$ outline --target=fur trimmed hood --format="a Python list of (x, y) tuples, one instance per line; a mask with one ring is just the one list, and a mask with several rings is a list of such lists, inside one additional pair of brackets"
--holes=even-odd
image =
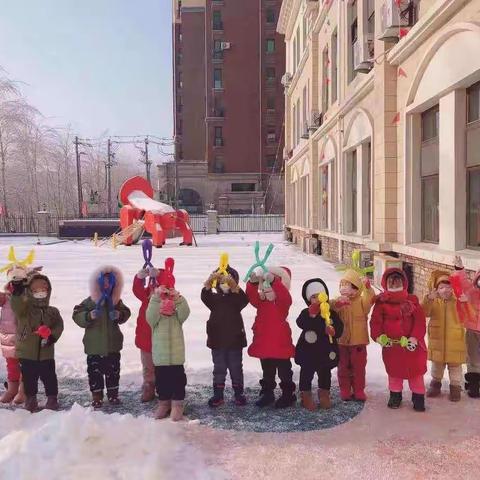
[(123, 275), (117, 267), (109, 265), (104, 265), (94, 270), (91, 276), (89, 284), (90, 286), (90, 296), (92, 300), (96, 303), (99, 301), (102, 295), (98, 284), (98, 280), (101, 273), (112, 273), (115, 275), (116, 283), (112, 293), (112, 297), (113, 305), (117, 305), (121, 297), (124, 285), (124, 280)]
[(283, 284), (287, 289), (288, 290), (290, 290), (291, 284), (291, 272), (287, 267), (281, 266), (267, 266), (268, 271), (280, 279)]

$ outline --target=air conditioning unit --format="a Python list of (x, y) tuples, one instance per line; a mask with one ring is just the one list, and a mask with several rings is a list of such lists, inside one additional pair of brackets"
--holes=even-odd
[(321, 113), (316, 110), (311, 110), (310, 124), (308, 128), (309, 132), (312, 133), (314, 132), (322, 125), (323, 121), (323, 117), (322, 113)]
[(221, 50), (227, 50), (231, 48), (231, 43), (229, 42), (221, 42), (220, 46)]
[(354, 68), (355, 72), (360, 73), (367, 73), (371, 71), (373, 67), (374, 59), (374, 35), (371, 33), (367, 33), (362, 38), (358, 38), (354, 45)]
[(319, 250), (319, 242), (318, 238), (313, 237), (311, 238), (307, 238), (306, 241), (305, 249), (306, 253), (311, 254), (317, 254)]
[(403, 270), (403, 262), (397, 258), (393, 257), (383, 254), (374, 254), (374, 276), (373, 281), (375, 286), (383, 291), (382, 282), (383, 275), (387, 269), (392, 268), (398, 268)]
[(289, 87), (292, 80), (292, 76), (291, 74), (287, 72), (282, 76), (281, 83), (285, 88), (287, 88)]
[(381, 34), (378, 40), (387, 41), (398, 40), (399, 36), (399, 29), (410, 26), (411, 22), (412, 13), (415, 6), (412, 1), (398, 3), (398, 0), (385, 0), (381, 9)]

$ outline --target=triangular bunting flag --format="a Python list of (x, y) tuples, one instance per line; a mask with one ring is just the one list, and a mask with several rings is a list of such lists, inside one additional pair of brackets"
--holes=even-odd
[(397, 112), (392, 121), (392, 124), (397, 124), (400, 120), (400, 114), (401, 113)]
[(398, 76), (399, 77), (403, 77), (407, 78), (407, 75), (405, 71), (400, 67), (399, 67), (397, 72)]

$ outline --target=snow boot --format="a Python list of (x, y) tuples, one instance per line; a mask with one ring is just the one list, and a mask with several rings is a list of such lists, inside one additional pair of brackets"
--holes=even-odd
[(283, 381), (279, 384), (282, 391), (280, 398), (275, 402), (275, 408), (280, 409), (287, 408), (296, 404), (297, 398), (295, 394), (296, 388), (296, 384), (292, 381), (287, 381), (285, 382)]
[(107, 390), (107, 397), (110, 404), (116, 406), (120, 405), (122, 403), (118, 396), (118, 389), (114, 389), (112, 390)]
[(213, 396), (209, 399), (208, 403), (209, 407), (214, 408), (218, 407), (224, 404), (224, 390), (225, 386), (223, 385), (218, 384), (213, 386), (213, 392), (214, 392)]
[(172, 405), (170, 417), (172, 421), (177, 422), (182, 420), (183, 418), (184, 406), (184, 401), (182, 400), (172, 400)]
[(318, 389), (318, 393), (319, 405), (321, 409), (330, 409), (331, 407), (330, 390), (322, 389)]
[(235, 404), (238, 406), (244, 406), (247, 404), (247, 400), (244, 394), (244, 389), (243, 385), (233, 385), (234, 393)]
[(461, 399), (461, 386), (457, 385), (450, 385), (450, 389), (449, 400), (453, 402), (459, 402)]
[(30, 413), (34, 413), (39, 411), (38, 403), (36, 394), (31, 396), (27, 396), (25, 402), (24, 408), (30, 412)]
[(300, 392), (301, 402), (301, 406), (307, 410), (310, 411), (315, 411), (316, 409), (316, 405), (313, 399), (312, 392), (310, 391), (302, 391)]
[(55, 411), (59, 410), (59, 406), (58, 399), (57, 395), (50, 395), (52, 396), (48, 396), (47, 399), (46, 403), (44, 407), (46, 409)]
[(162, 419), (166, 418), (170, 415), (171, 407), (171, 401), (169, 400), (160, 400), (154, 415), (155, 419), (159, 420)]
[(11, 403), (14, 399), (18, 393), (19, 387), (19, 382), (16, 382), (8, 381), (8, 383), (5, 383), (5, 388), (7, 389), (4, 393), (0, 398), (0, 402), (3, 403)]
[(14, 404), (19, 405), (23, 404), (24, 403), (26, 398), (25, 395), (24, 389), (24, 385), (22, 381), (20, 381), (19, 386), (18, 392), (17, 394), (13, 400)]
[(413, 393), (412, 394), (413, 409), (418, 412), (425, 412), (425, 395), (421, 394)]
[(389, 400), (387, 406), (392, 409), (399, 409), (402, 402), (402, 392), (392, 392), (391, 390)]
[(97, 409), (102, 408), (103, 404), (103, 391), (99, 391), (101, 392), (92, 392), (92, 399), (91, 406), (95, 409)]
[(364, 389), (357, 389), (359, 390), (355, 390), (354, 394), (353, 399), (358, 402), (366, 402), (367, 398)]
[(427, 395), (428, 398), (433, 398), (437, 397), (441, 395), (441, 391), (442, 383), (439, 381), (432, 379), (430, 383), (430, 385), (426, 395)]
[(480, 373), (473, 372), (465, 373), (465, 389), (467, 390), (468, 394), (471, 398), (480, 398)]
[(262, 408), (270, 405), (274, 403), (275, 403), (275, 398), (273, 390), (264, 390), (262, 389), (260, 393), (260, 399), (256, 401), (255, 405), (258, 407)]
[(145, 382), (142, 387), (141, 403), (145, 403), (150, 402), (154, 400), (155, 398), (155, 384), (152, 382)]

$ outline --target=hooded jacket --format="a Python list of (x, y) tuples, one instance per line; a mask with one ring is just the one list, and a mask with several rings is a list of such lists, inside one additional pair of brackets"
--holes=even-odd
[(247, 282), (246, 291), (249, 301), (257, 311), (254, 323), (252, 328), (253, 332), (253, 340), (248, 349), (248, 354), (253, 357), (263, 359), (288, 359), (294, 357), (295, 353), (295, 348), (292, 341), (292, 332), (287, 320), (289, 309), (292, 303), (292, 299), (288, 289), (289, 283), (288, 272), (284, 268), (277, 276), (274, 269), (269, 268), (269, 271), (275, 275), (271, 288), (276, 298), (272, 301), (261, 298), (258, 291), (259, 287), (258, 283)]
[[(426, 324), (425, 315), (416, 296), (408, 293), (408, 280), (403, 270), (396, 268), (386, 269), (382, 279), (382, 285), (384, 292), (377, 297), (373, 310), (370, 323), (371, 331), (371, 337), (375, 340), (383, 334), (393, 340), (399, 340), (403, 336), (408, 338), (413, 337), (419, 341), (417, 347), (413, 352), (396, 344), (382, 349), (382, 356), (388, 375), (397, 378), (408, 379), (425, 374), (427, 370), (427, 350), (425, 342)], [(387, 278), (395, 273), (401, 275), (403, 280), (403, 292), (387, 292)]]
[(342, 279), (352, 284), (358, 289), (355, 296), (351, 299), (349, 305), (336, 307), (336, 301), (332, 302), (332, 307), (338, 314), (344, 326), (343, 334), (338, 343), (345, 346), (357, 346), (369, 344), (368, 324), (368, 316), (373, 304), (375, 296), (373, 288), (365, 288), (362, 282), (360, 275), (354, 270), (347, 270)]
[[(431, 317), (428, 326), (428, 359), (434, 362), (457, 364), (465, 364), (466, 358), (465, 329), (461, 323), (457, 312), (455, 296), (453, 294), (449, 300), (444, 300), (438, 297), (432, 300), (425, 296), (422, 304), (426, 317)], [(430, 291), (437, 289), (440, 279), (449, 277), (449, 272), (439, 271), (434, 271), (431, 275), (428, 285)]]
[[(295, 357), (295, 361), (299, 366), (311, 368), (316, 370), (325, 368), (332, 369), (338, 366), (339, 356), (339, 351), (337, 339), (341, 337), (344, 329), (343, 325), (335, 311), (330, 310), (330, 319), (336, 335), (332, 337), (333, 343), (330, 343), (329, 336), (325, 333), (326, 325), (325, 320), (320, 313), (312, 319), (309, 313), (309, 309), (305, 308), (300, 314), (296, 321), (298, 326), (302, 331), (296, 346)], [(313, 279), (306, 282), (301, 291), (305, 292), (310, 282), (317, 282), (323, 284), (324, 290), (328, 298), (329, 293), (326, 284), (320, 279)], [(307, 305), (310, 305), (310, 301), (304, 293), (302, 295)]]
[[(128, 307), (124, 305), (121, 299), (121, 295), (123, 287), (123, 277), (120, 271), (116, 267), (108, 266), (104, 266), (93, 272), (90, 281), (90, 296), (74, 307), (73, 315), (73, 319), (78, 326), (85, 329), (83, 340), (84, 350), (87, 355), (95, 355), (106, 356), (111, 353), (117, 353), (121, 351), (123, 347), (123, 335), (118, 325), (125, 323), (129, 318), (131, 313)], [(96, 310), (97, 303), (101, 298), (101, 292), (98, 282), (101, 273), (111, 273), (115, 275), (116, 282), (112, 294), (112, 302), (115, 310), (119, 315), (117, 320), (112, 320), (109, 315), (108, 305), (102, 305), (99, 315), (93, 320), (90, 313)]]
[[(13, 294), (10, 301), (13, 312), (17, 320), (16, 355), (19, 359), (34, 360), (39, 361), (54, 359), (54, 344), (60, 337), (63, 331), (64, 327), (63, 321), (58, 309), (49, 305), (52, 289), (50, 281), (47, 276), (37, 273), (29, 277), (28, 283), (24, 291), (20, 295)], [(32, 294), (30, 287), (32, 282), (37, 279), (44, 280), (48, 285), (48, 296), (44, 299), (35, 299)], [(51, 331), (51, 337), (48, 345), (41, 347), (42, 338), (35, 333), (42, 324), (49, 327)]]
[(17, 326), (15, 315), (11, 307), (10, 302), (11, 297), (10, 293), (6, 292), (2, 297), (0, 304), (1, 311), (0, 312), (0, 342), (2, 354), (5, 358), (15, 358), (16, 356), (15, 349)]

